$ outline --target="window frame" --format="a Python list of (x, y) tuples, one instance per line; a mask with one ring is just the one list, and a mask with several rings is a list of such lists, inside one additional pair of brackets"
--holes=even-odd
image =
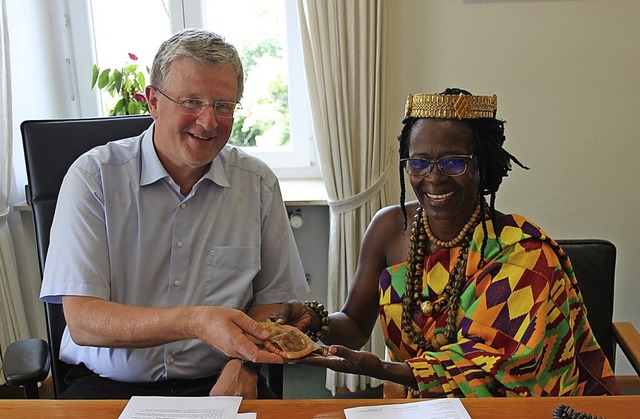
[[(320, 168), (317, 160), (305, 78), (301, 45), (299, 37), (288, 37), (289, 75), (289, 92), (295, 92), (289, 96), (291, 147), (282, 151), (267, 151), (258, 147), (242, 147), (242, 149), (266, 162), (273, 170), (279, 178), (286, 179), (299, 178), (321, 178)], [(90, 69), (92, 64), (97, 62), (96, 43), (92, 26), (91, 0), (65, 0), (62, 5), (66, 23), (63, 35), (66, 59), (69, 64), (68, 75), (74, 112), (81, 117), (102, 115), (99, 90), (80, 87), (90, 86)], [(206, 27), (204, 0), (167, 0), (171, 32), (174, 33), (186, 27)], [(297, 15), (297, 6), (295, 0), (284, 0), (286, 5), (287, 23), (287, 32), (299, 34)]]

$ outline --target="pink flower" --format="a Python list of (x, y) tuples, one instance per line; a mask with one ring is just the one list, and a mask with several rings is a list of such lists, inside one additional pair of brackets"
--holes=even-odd
[(147, 102), (146, 96), (143, 94), (135, 92), (135, 93), (132, 94), (134, 100), (138, 101), (139, 102)]
[(130, 59), (137, 62), (138, 58), (135, 54), (131, 53), (128, 53)]

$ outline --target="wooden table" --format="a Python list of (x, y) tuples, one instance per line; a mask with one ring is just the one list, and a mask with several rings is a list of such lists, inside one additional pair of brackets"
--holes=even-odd
[[(640, 417), (640, 396), (614, 396), (610, 397), (585, 397), (504, 399), (500, 398), (470, 399), (461, 399), (472, 418), (538, 418), (551, 419), (555, 407), (560, 403), (569, 405), (578, 411), (614, 419), (619, 418), (627, 419)], [(127, 403), (127, 400), (10, 400), (0, 400), (0, 418), (108, 418), (117, 419)], [(401, 403), (408, 401), (404, 399), (397, 400), (385, 399), (330, 399), (296, 400), (247, 400), (242, 402), (239, 412), (256, 412), (259, 419), (344, 419), (343, 408), (368, 405)]]

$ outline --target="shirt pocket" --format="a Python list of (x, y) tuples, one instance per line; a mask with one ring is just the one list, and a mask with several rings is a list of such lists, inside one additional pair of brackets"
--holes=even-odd
[(253, 290), (252, 283), (260, 269), (260, 252), (258, 247), (224, 246), (218, 246), (210, 249), (206, 265), (206, 290), (205, 303), (212, 305), (219, 305), (242, 309), (248, 305), (253, 297)]

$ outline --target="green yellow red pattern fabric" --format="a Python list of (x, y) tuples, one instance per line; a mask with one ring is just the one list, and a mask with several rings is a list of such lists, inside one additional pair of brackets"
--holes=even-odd
[[(444, 346), (437, 352), (421, 352), (401, 329), (402, 301), (405, 287), (406, 263), (388, 267), (380, 277), (380, 314), (389, 355), (392, 360), (407, 362), (412, 368), (421, 397), (447, 396), (452, 397), (598, 395), (619, 394), (619, 389), (609, 363), (593, 335), (586, 316), (586, 310), (569, 260), (555, 241), (551, 239), (537, 226), (520, 215), (512, 214), (497, 218), (497, 229), (487, 220), (487, 241), (482, 265), (478, 269), (482, 244), (485, 234), (481, 223), (475, 230), (469, 251), (466, 273), (468, 281), (462, 293), (457, 316), (457, 341)], [(434, 299), (442, 293), (461, 248), (442, 249), (426, 257), (423, 279), (423, 296)], [(428, 341), (437, 332), (444, 332), (448, 309), (434, 319), (424, 315), (417, 308), (413, 313), (413, 327), (422, 330)]]

